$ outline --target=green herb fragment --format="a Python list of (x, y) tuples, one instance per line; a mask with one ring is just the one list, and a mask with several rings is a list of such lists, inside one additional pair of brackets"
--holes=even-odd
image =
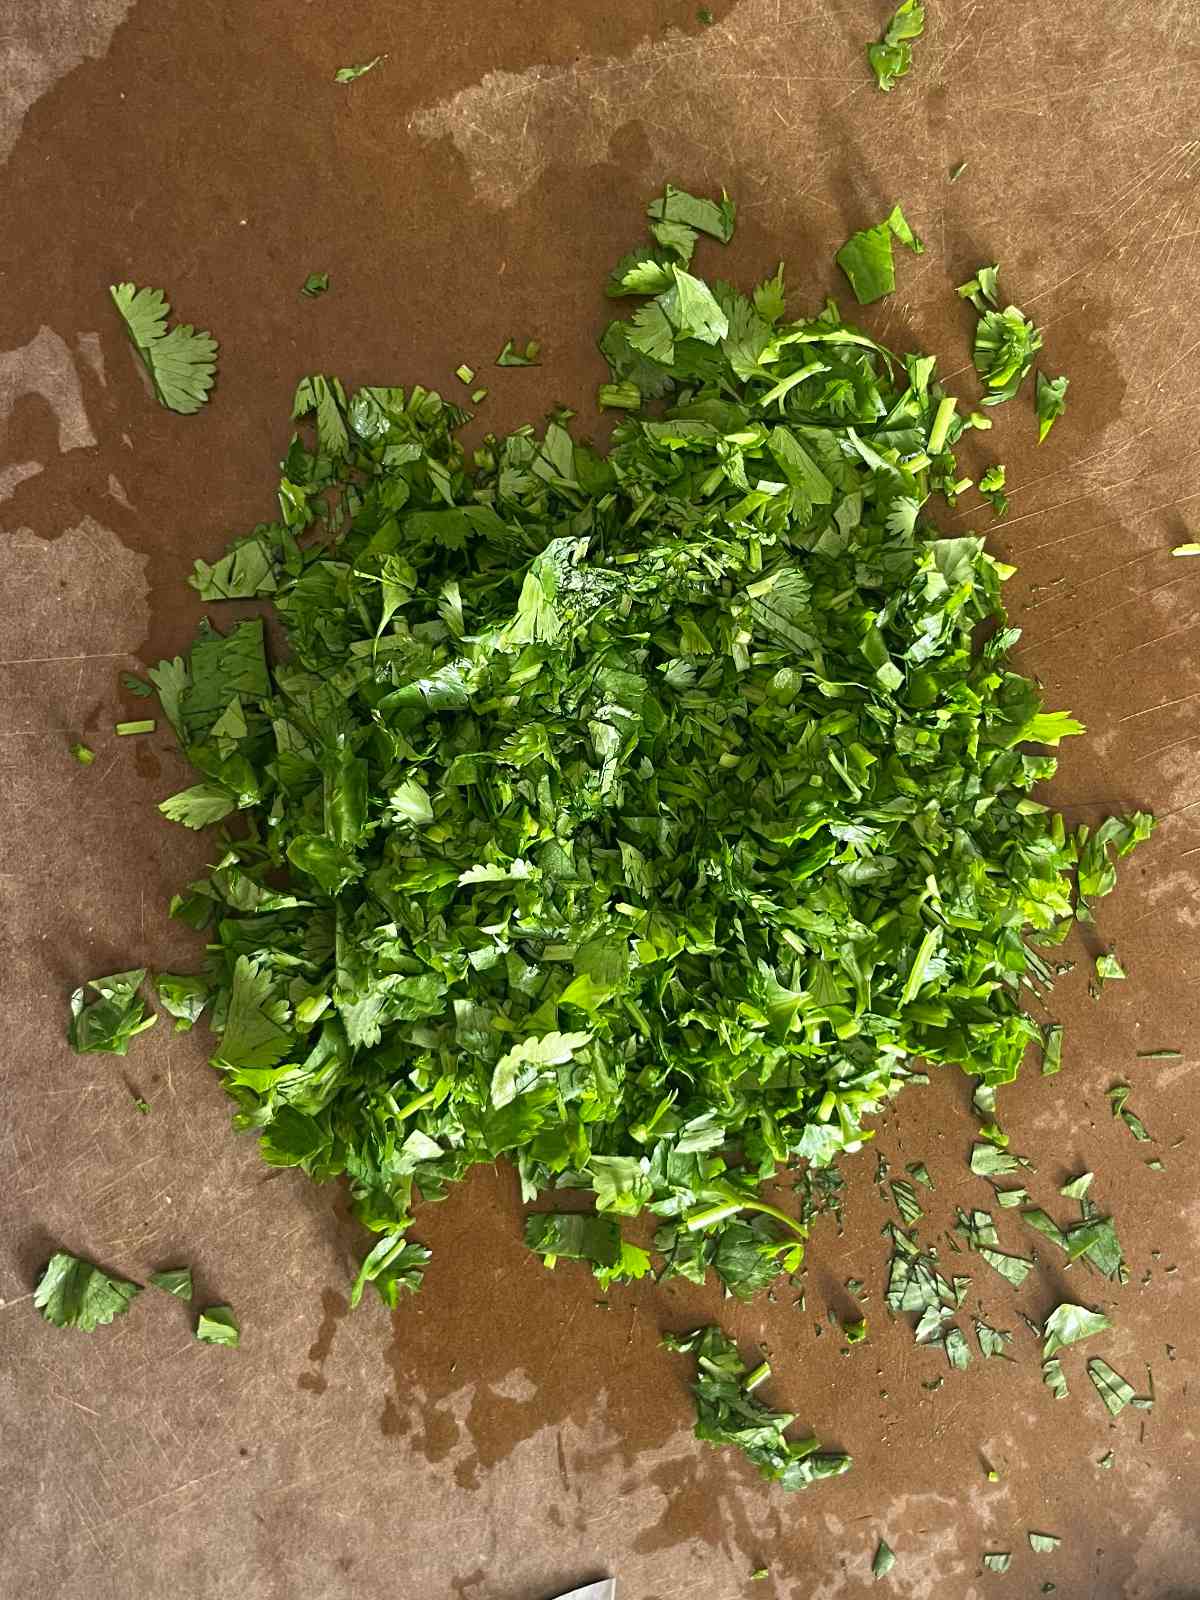
[(96, 759), (94, 751), (82, 743), (76, 743), (71, 746), (71, 755), (82, 765), (91, 765)]
[(1200, 556), (1200, 542), (1188, 542), (1175, 547), (1171, 551), (1172, 556), (1179, 557)]
[(1160, 1171), (1165, 1170), (1162, 1161), (1156, 1158), (1145, 1160), (1146, 1167), (1151, 1170)]
[(141, 1095), (133, 1095), (133, 1104), (140, 1114), (144, 1115), (148, 1115), (150, 1111), (150, 1105)]
[(472, 403), (476, 405), (480, 404), (487, 396), (489, 392), (487, 387), (477, 389), (472, 392), (471, 399)]
[(999, 1357), (1006, 1355), (1006, 1348), (1013, 1338), (1011, 1332), (994, 1328), (977, 1318), (974, 1321), (974, 1329), (981, 1354), (984, 1358)]
[(1158, 1050), (1140, 1051), (1136, 1053), (1138, 1059), (1154, 1059), (1173, 1060), (1182, 1059), (1183, 1052), (1173, 1049), (1160, 1049)]
[(214, 381), (218, 344), (207, 331), (199, 332), (190, 324), (177, 324), (168, 332), (166, 324), (171, 308), (162, 291), (126, 283), (110, 286), (110, 294), (124, 321), (127, 333), (145, 366), (161, 405), (182, 414), (195, 413), (207, 400)]
[(848, 1345), (855, 1345), (863, 1342), (867, 1339), (868, 1327), (866, 1318), (862, 1318), (842, 1324), (843, 1335)]
[(128, 692), (139, 698), (148, 698), (155, 693), (154, 686), (136, 675), (129, 672), (122, 672), (119, 677), (120, 684)]
[(971, 1359), (969, 1347), (963, 1334), (957, 1326), (950, 1326), (945, 1332), (943, 1343), (946, 1355), (951, 1367), (957, 1370), (965, 1370)]
[(1068, 1385), (1060, 1360), (1056, 1357), (1043, 1361), (1042, 1366), (1043, 1383), (1049, 1388), (1054, 1399), (1060, 1399), (1068, 1396)]
[(983, 1554), (982, 1563), (985, 1569), (1002, 1574), (1008, 1570), (1011, 1560), (1011, 1552), (991, 1552)]
[(177, 1269), (166, 1269), (152, 1273), (149, 1280), (153, 1285), (178, 1298), (190, 1301), (193, 1295), (193, 1287), (192, 1272), (190, 1266)]
[[(702, 6), (697, 9), (696, 18), (702, 25), (711, 26), (715, 23), (716, 19), (711, 9), (705, 6)], [(765, 1568), (762, 1575), (766, 1576)]]
[(973, 1173), (980, 1176), (990, 1177), (1006, 1175), (1018, 1171), (1019, 1165), (1018, 1159), (991, 1143), (976, 1143), (972, 1148), (970, 1166)]
[[(427, 1247), (407, 1239), (402, 1229), (383, 1233), (376, 1244), (362, 1261), (351, 1291), (350, 1300), (351, 1310), (357, 1307), (368, 1283), (372, 1284), (384, 1304), (393, 1310), (397, 1307), (400, 1288), (415, 1294), (420, 1288), (431, 1253)], [(423, 1136), (410, 1134), (405, 1146), (416, 1144), (416, 1148), (409, 1153), (409, 1159), (415, 1161), (422, 1147)]]
[(924, 244), (911, 230), (898, 203), (881, 223), (853, 234), (837, 252), (835, 259), (844, 272), (859, 303), (870, 304), (895, 290), (895, 279), (892, 246), (893, 236), (916, 254), (924, 253)]
[(1003, 1253), (983, 1246), (978, 1252), (989, 1266), (1017, 1288), (1021, 1286), (1034, 1264), (1027, 1258)]
[(326, 272), (314, 272), (307, 276), (301, 288), (302, 295), (311, 298), (316, 298), (327, 292), (330, 286), (330, 274)]
[(1127, 1107), (1127, 1101), (1132, 1091), (1128, 1084), (1120, 1083), (1114, 1085), (1106, 1092), (1114, 1118), (1119, 1118), (1124, 1121), (1134, 1138), (1140, 1142), (1150, 1142), (1151, 1137), (1138, 1116)]
[(815, 1437), (793, 1442), (783, 1437), (795, 1415), (769, 1409), (747, 1391), (756, 1374), (742, 1362), (735, 1344), (714, 1324), (684, 1336), (665, 1335), (662, 1342), (667, 1349), (695, 1354), (698, 1374), (693, 1385), (697, 1412), (696, 1437), (714, 1445), (735, 1445), (756, 1466), (761, 1476), (787, 1490), (797, 1490), (851, 1469), (851, 1459), (844, 1454), (822, 1452)]
[(1093, 1358), (1087, 1363), (1088, 1374), (1110, 1415), (1116, 1416), (1135, 1399), (1135, 1390), (1101, 1358)]
[(890, 91), (896, 80), (908, 74), (912, 65), (912, 41), (922, 36), (924, 28), (924, 6), (916, 0), (903, 0), (889, 22), (879, 42), (867, 46), (867, 57), (879, 89), (885, 92)]
[(160, 973), (155, 976), (153, 981), (160, 1004), (175, 1021), (174, 1032), (188, 1032), (199, 1018), (210, 998), (210, 989), (207, 981), (200, 977), (167, 973)]
[(334, 82), (341, 84), (352, 82), (356, 80), (372, 70), (387, 57), (383, 54), (379, 54), (362, 64), (341, 67), (335, 72)]
[(1044, 1326), (1043, 1361), (1049, 1360), (1062, 1348), (1111, 1328), (1112, 1323), (1105, 1315), (1071, 1303), (1064, 1302), (1055, 1307), (1047, 1317)]
[(1064, 413), (1066, 406), (1066, 393), (1070, 380), (1064, 375), (1050, 380), (1039, 370), (1036, 381), (1036, 408), (1039, 425), (1038, 443), (1043, 442), (1057, 418)]
[(1114, 1463), (1114, 1452), (1110, 1450), (1102, 1457), (1098, 1460), (1097, 1465), (1101, 1468), (1110, 1471)]
[(1061, 1542), (1060, 1537), (1031, 1531), (1028, 1535), (1029, 1544), (1033, 1551), (1039, 1553), (1050, 1553), (1057, 1549)]
[(891, 1180), (889, 1186), (894, 1201), (905, 1225), (910, 1227), (925, 1215), (918, 1201), (912, 1185), (902, 1180)]
[(995, 516), (1002, 517), (1008, 513), (1008, 499), (1004, 492), (1006, 473), (1004, 464), (994, 464), (985, 470), (979, 480), (978, 487), (981, 494), (990, 502)]
[(980, 404), (991, 406), (1012, 398), (1031, 369), (1034, 357), (1042, 345), (1042, 334), (1015, 305), (1000, 308), (997, 265), (980, 268), (972, 279), (958, 288), (959, 295), (968, 298), (980, 314), (974, 341), (974, 364), (987, 390)]
[(922, 1162), (914, 1162), (906, 1164), (906, 1170), (913, 1179), (933, 1192), (935, 1185), (926, 1165)]
[(240, 1344), (240, 1329), (229, 1305), (215, 1305), (199, 1312), (195, 1333), (196, 1339), (201, 1342), (236, 1347)]
[(115, 1317), (126, 1312), (134, 1296), (140, 1292), (140, 1285), (107, 1275), (93, 1263), (60, 1250), (52, 1256), (39, 1281), (34, 1294), (34, 1304), (47, 1321), (58, 1327), (76, 1327), (87, 1333), (112, 1322)]
[(1128, 976), (1115, 955), (1111, 953), (1102, 953), (1095, 958), (1095, 971), (1098, 986), (1102, 989), (1104, 982), (1114, 980), (1123, 980)]
[(872, 1574), (876, 1580), (887, 1575), (894, 1568), (896, 1561), (895, 1553), (884, 1539), (880, 1538), (872, 1563)]
[(464, 363), (458, 366), (455, 370), (455, 375), (463, 384), (468, 386), (473, 382), (475, 375), (474, 369)]
[(1028, 1201), (1029, 1197), (1028, 1191), (1023, 1188), (1019, 1188), (1008, 1190), (1002, 1190), (996, 1187), (995, 1192), (998, 1204), (1004, 1209), (1013, 1209), (1023, 1205)]
[(518, 348), (517, 341), (510, 338), (505, 343), (497, 357), (495, 364), (501, 367), (522, 367), (539, 365), (540, 341), (529, 339), (522, 348)]
[(1065, 1252), (1068, 1248), (1068, 1241), (1065, 1233), (1043, 1209), (1034, 1207), (1021, 1212), (1021, 1219), (1027, 1225), (1042, 1234)]
[(750, 1581), (761, 1581), (766, 1579), (769, 1575), (769, 1569), (766, 1567), (760, 1567), (751, 1572), (750, 1577)]
[(961, 160), (950, 170), (949, 181), (953, 183), (959, 178), (966, 169), (968, 164), (967, 160)]
[(127, 736), (147, 734), (155, 731), (157, 725), (155, 719), (143, 719), (116, 723), (114, 732), (119, 736)]
[[(70, 1003), (71, 1017), (67, 1032), (68, 1042), (76, 1053), (109, 1053), (126, 1056), (130, 1040), (156, 1023), (157, 1017), (148, 1013), (138, 992), (146, 976), (145, 968), (128, 971), (94, 979), (73, 992)], [(85, 1000), (89, 988), (100, 998), (90, 1001)]]
[(1059, 1191), (1060, 1195), (1067, 1198), (1082, 1199), (1087, 1193), (1094, 1179), (1094, 1173), (1086, 1171), (1063, 1185)]
[(613, 409), (636, 410), (640, 409), (642, 402), (641, 390), (634, 383), (627, 382), (599, 385), (597, 392), (597, 403), (601, 409)]

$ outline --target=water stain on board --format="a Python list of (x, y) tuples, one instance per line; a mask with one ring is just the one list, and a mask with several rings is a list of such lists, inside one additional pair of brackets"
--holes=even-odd
[(345, 1318), (349, 1311), (349, 1302), (344, 1296), (332, 1288), (326, 1288), (321, 1295), (323, 1317), (315, 1339), (308, 1351), (308, 1360), (314, 1364), (312, 1369), (301, 1374), (297, 1382), (298, 1388), (317, 1395), (324, 1394), (329, 1386), (324, 1373), (324, 1365), (332, 1351), (339, 1323)]

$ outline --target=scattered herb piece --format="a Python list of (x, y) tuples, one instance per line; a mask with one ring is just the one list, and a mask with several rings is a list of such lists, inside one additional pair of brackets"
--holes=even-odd
[(1173, 548), (1171, 552), (1172, 556), (1181, 557), (1200, 556), (1200, 542), (1188, 542)]
[(334, 82), (341, 84), (348, 83), (356, 80), (372, 70), (386, 58), (386, 54), (380, 54), (361, 64), (341, 67), (336, 71)]
[(1112, 1086), (1107, 1092), (1114, 1118), (1119, 1118), (1124, 1121), (1134, 1138), (1140, 1142), (1150, 1142), (1150, 1135), (1138, 1116), (1127, 1107), (1127, 1101), (1132, 1091), (1128, 1084), (1119, 1083)]
[(969, 299), (979, 313), (974, 345), (974, 364), (988, 391), (980, 403), (989, 407), (1012, 398), (1031, 369), (1034, 357), (1042, 344), (1042, 334), (1014, 304), (1000, 309), (997, 265), (979, 268), (976, 275), (958, 288), (959, 295)]
[(766, 1566), (755, 1569), (750, 1575), (750, 1581), (758, 1581), (765, 1580), (769, 1575), (769, 1570)]
[(933, 1192), (935, 1185), (924, 1162), (913, 1162), (906, 1165), (906, 1170), (913, 1179)]
[(684, 1336), (664, 1335), (665, 1348), (696, 1355), (698, 1371), (693, 1387), (697, 1410), (696, 1437), (714, 1445), (733, 1445), (745, 1454), (765, 1479), (789, 1490), (798, 1490), (820, 1480), (849, 1471), (852, 1460), (844, 1454), (822, 1452), (815, 1437), (793, 1442), (783, 1436), (795, 1417), (790, 1413), (773, 1411), (749, 1394), (758, 1369), (751, 1370), (742, 1362), (735, 1344), (714, 1324)]
[(1060, 1399), (1068, 1396), (1068, 1385), (1060, 1360), (1056, 1357), (1042, 1362), (1043, 1383), (1049, 1388), (1054, 1399)]
[(140, 1285), (107, 1275), (102, 1269), (86, 1260), (59, 1250), (52, 1256), (41, 1277), (34, 1293), (34, 1304), (47, 1321), (58, 1327), (76, 1327), (87, 1333), (112, 1322), (115, 1317), (126, 1312), (134, 1296), (140, 1292)]
[(502, 367), (513, 367), (534, 366), (539, 364), (540, 342), (533, 339), (528, 340), (522, 349), (518, 349), (517, 342), (510, 338), (505, 343), (496, 359), (495, 365)]
[(974, 1329), (981, 1354), (986, 1358), (1006, 1355), (1006, 1347), (1012, 1340), (1011, 1332), (994, 1328), (977, 1318), (974, 1321)]
[(990, 503), (995, 517), (1002, 517), (1007, 514), (1009, 502), (1004, 492), (1006, 475), (1006, 470), (1003, 464), (994, 464), (986, 469), (979, 479), (978, 487), (980, 492)]
[(1032, 1551), (1039, 1553), (1050, 1553), (1057, 1549), (1061, 1543), (1060, 1537), (1032, 1531), (1027, 1534)]
[(908, 74), (912, 65), (912, 41), (921, 37), (924, 29), (924, 6), (916, 0), (903, 0), (889, 22), (879, 42), (867, 46), (867, 57), (880, 91), (889, 92), (898, 79)]
[(314, 272), (307, 276), (301, 288), (302, 295), (311, 298), (316, 298), (327, 292), (330, 286), (330, 274), (326, 272)]
[(150, 1105), (142, 1096), (134, 1094), (133, 1099), (133, 1103), (138, 1112), (143, 1115), (148, 1115), (150, 1111)]
[(848, 1345), (855, 1345), (863, 1342), (867, 1339), (868, 1326), (866, 1317), (843, 1323), (842, 1328), (843, 1335)]
[(1173, 1060), (1182, 1059), (1182, 1052), (1174, 1049), (1159, 1049), (1137, 1052), (1137, 1059), (1154, 1059)]
[(1094, 1179), (1094, 1174), (1088, 1170), (1070, 1180), (1061, 1187), (1059, 1191), (1060, 1195), (1067, 1198), (1082, 1199), (1087, 1193)]
[(1070, 380), (1064, 375), (1050, 380), (1039, 370), (1036, 381), (1036, 408), (1039, 425), (1038, 443), (1043, 442), (1057, 418), (1064, 413), (1066, 406), (1066, 393)]
[(1110, 1470), (1114, 1462), (1114, 1452), (1110, 1450), (1104, 1456), (1100, 1458), (1097, 1464), (1101, 1469)]
[(1011, 1560), (1011, 1552), (991, 1552), (983, 1554), (982, 1561), (984, 1569), (1002, 1574), (1008, 1570)]
[(458, 366), (455, 370), (455, 375), (463, 384), (468, 386), (473, 382), (475, 375), (474, 370), (468, 365), (464, 363)]
[(82, 765), (90, 765), (96, 760), (94, 750), (81, 743), (76, 743), (71, 746), (71, 755)]
[(1064, 1030), (1062, 1025), (1054, 1024), (1045, 1026), (1042, 1031), (1042, 1062), (1041, 1069), (1042, 1075), (1053, 1075), (1061, 1071)]
[(204, 978), (188, 975), (160, 973), (153, 980), (160, 1004), (175, 1020), (174, 1032), (188, 1032), (199, 1018), (210, 997), (209, 984)]
[(1075, 1304), (1064, 1302), (1055, 1307), (1046, 1318), (1044, 1329), (1043, 1361), (1048, 1360), (1064, 1347), (1111, 1328), (1112, 1324), (1108, 1317), (1103, 1314)]
[(923, 1217), (924, 1213), (917, 1199), (912, 1185), (903, 1180), (891, 1180), (889, 1186), (895, 1204), (906, 1227), (910, 1227)]
[(896, 205), (883, 222), (852, 235), (836, 254), (835, 259), (845, 274), (859, 304), (873, 303), (894, 290), (895, 282), (892, 242), (893, 236), (916, 254), (924, 253), (924, 244), (911, 230), (900, 207)]
[(1095, 958), (1095, 971), (1098, 988), (1102, 988), (1106, 981), (1123, 980), (1128, 976), (1115, 955), (1111, 953), (1102, 953)]
[(969, 1364), (971, 1357), (969, 1347), (963, 1334), (955, 1324), (946, 1329), (943, 1342), (946, 1355), (951, 1367), (957, 1370), (964, 1370)]
[(487, 388), (483, 387), (473, 391), (471, 397), (472, 404), (479, 405), (487, 396), (489, 392)]
[(996, 1187), (995, 1191), (997, 1202), (1002, 1208), (1011, 1209), (1024, 1205), (1029, 1199), (1028, 1191), (1023, 1188), (1003, 1190)]
[(597, 403), (601, 409), (614, 409), (639, 410), (642, 403), (642, 395), (637, 385), (630, 382), (601, 384), (597, 391)]
[(711, 26), (715, 23), (716, 19), (714, 14), (710, 8), (706, 6), (700, 6), (697, 10), (697, 19), (702, 25)]
[(1092, 1358), (1087, 1364), (1088, 1373), (1108, 1412), (1115, 1417), (1135, 1399), (1135, 1390), (1101, 1358)]
[(196, 1340), (207, 1343), (236, 1347), (240, 1344), (240, 1330), (229, 1305), (215, 1305), (199, 1312), (195, 1333)]
[(1020, 1287), (1031, 1270), (1033, 1265), (1032, 1261), (1024, 1257), (1001, 1253), (993, 1249), (984, 1247), (980, 1249), (979, 1253), (987, 1264), (1016, 1287)]
[(1018, 1159), (991, 1143), (976, 1143), (972, 1148), (970, 1166), (974, 1174), (987, 1177), (1002, 1176), (1018, 1171), (1019, 1165)]
[(1068, 1251), (1068, 1241), (1065, 1233), (1043, 1209), (1034, 1207), (1021, 1212), (1021, 1219), (1028, 1226), (1039, 1232), (1064, 1251)]
[(148, 698), (155, 693), (154, 686), (136, 675), (126, 671), (121, 673), (119, 680), (123, 688), (128, 692), (139, 698)]
[(966, 169), (968, 164), (967, 160), (962, 160), (955, 165), (950, 171), (949, 180), (952, 183), (956, 181)]
[(894, 1552), (884, 1539), (880, 1538), (877, 1547), (872, 1564), (872, 1574), (876, 1580), (887, 1575), (895, 1565), (896, 1559)]
[(152, 1273), (149, 1280), (153, 1285), (178, 1298), (190, 1301), (193, 1295), (193, 1285), (192, 1272), (190, 1266), (177, 1269), (166, 1269)]
[[(382, 1302), (393, 1310), (397, 1305), (401, 1288), (412, 1294), (419, 1290), (431, 1252), (427, 1247), (406, 1239), (402, 1229), (383, 1233), (374, 1247), (363, 1260), (351, 1290), (350, 1306), (353, 1310), (360, 1302), (367, 1283), (373, 1284)], [(416, 1152), (412, 1151), (409, 1159), (416, 1159)]]
[(129, 736), (147, 734), (155, 731), (157, 724), (155, 719), (136, 720), (119, 722), (115, 724), (115, 733), (119, 736)]
[(207, 331), (198, 333), (191, 324), (177, 324), (167, 332), (166, 321), (171, 309), (162, 291), (126, 283), (110, 286), (110, 293), (124, 321), (129, 336), (148, 372), (161, 405), (182, 414), (194, 414), (207, 400), (214, 381), (218, 344)]
[[(138, 991), (146, 976), (145, 968), (128, 971), (94, 979), (73, 992), (70, 1003), (71, 1017), (67, 1032), (68, 1042), (76, 1053), (109, 1053), (126, 1056), (130, 1040), (156, 1023), (157, 1016), (148, 1014)], [(100, 997), (90, 1002), (85, 999), (88, 988)]]

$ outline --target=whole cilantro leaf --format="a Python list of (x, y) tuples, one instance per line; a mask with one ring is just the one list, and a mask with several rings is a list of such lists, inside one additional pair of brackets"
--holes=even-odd
[(141, 1292), (138, 1284), (107, 1275), (93, 1263), (60, 1250), (52, 1256), (39, 1281), (34, 1294), (34, 1304), (48, 1321), (58, 1327), (76, 1327), (87, 1333), (112, 1322), (115, 1317), (126, 1312), (134, 1296)]

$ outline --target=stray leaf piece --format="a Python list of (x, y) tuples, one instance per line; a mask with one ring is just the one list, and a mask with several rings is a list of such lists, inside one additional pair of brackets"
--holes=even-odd
[(1017, 1171), (1020, 1165), (1016, 1157), (1009, 1154), (992, 1143), (976, 1143), (972, 1148), (970, 1166), (974, 1174), (987, 1177), (1002, 1176)]
[(943, 1341), (945, 1352), (950, 1365), (957, 1370), (964, 1370), (969, 1364), (971, 1357), (969, 1347), (963, 1334), (957, 1326), (952, 1326), (946, 1329)]
[(327, 292), (330, 286), (330, 276), (328, 272), (314, 272), (307, 276), (301, 289), (303, 295), (310, 298), (316, 298)]
[(1057, 418), (1064, 413), (1066, 405), (1066, 396), (1069, 380), (1065, 375), (1050, 380), (1039, 369), (1036, 382), (1036, 409), (1039, 422), (1039, 445), (1044, 440)]
[(1106, 981), (1121, 980), (1126, 979), (1127, 974), (1114, 953), (1102, 953), (1095, 958), (1095, 970), (1098, 989), (1101, 989)]
[(924, 253), (924, 244), (911, 230), (900, 207), (896, 205), (883, 222), (853, 234), (837, 252), (835, 259), (847, 277), (859, 304), (873, 303), (895, 289), (895, 281), (892, 242), (893, 235), (915, 253)]
[[(76, 1053), (109, 1053), (126, 1056), (130, 1040), (156, 1023), (157, 1016), (147, 1013), (138, 991), (146, 976), (145, 968), (128, 971), (94, 979), (72, 993), (70, 1004), (71, 1016), (67, 1032), (68, 1041)], [(100, 998), (85, 1003), (87, 989), (94, 991)]]
[(1064, 1026), (1057, 1024), (1043, 1026), (1042, 1035), (1042, 1062), (1041, 1069), (1042, 1075), (1053, 1075), (1061, 1071), (1064, 1033)]
[(348, 83), (356, 80), (372, 70), (386, 58), (386, 54), (381, 54), (362, 64), (340, 67), (335, 74), (335, 83)]
[(1043, 1360), (1048, 1360), (1062, 1348), (1110, 1328), (1112, 1324), (1108, 1317), (1103, 1314), (1072, 1303), (1061, 1303), (1047, 1316), (1044, 1326)]
[(197, 976), (166, 973), (159, 973), (153, 980), (160, 1004), (175, 1020), (174, 1032), (188, 1032), (201, 1014), (210, 997), (209, 985), (205, 979)]
[(1042, 345), (1042, 334), (1015, 305), (1000, 308), (998, 284), (998, 265), (980, 267), (973, 279), (958, 287), (958, 293), (971, 301), (980, 314), (974, 342), (974, 365), (988, 391), (980, 403), (990, 406), (1012, 398), (1031, 369), (1034, 357)]
[(1133, 1387), (1100, 1358), (1092, 1358), (1088, 1363), (1088, 1373), (1108, 1412), (1115, 1417), (1136, 1398)]
[(769, 1570), (766, 1566), (758, 1568), (751, 1572), (750, 1577), (750, 1581), (761, 1581), (766, 1579), (769, 1575)]
[(1085, 1196), (1093, 1181), (1094, 1175), (1091, 1171), (1086, 1171), (1063, 1185), (1059, 1191), (1060, 1195), (1067, 1198), (1081, 1199)]
[(34, 1294), (34, 1303), (46, 1320), (58, 1327), (76, 1327), (87, 1333), (112, 1322), (115, 1317), (126, 1312), (134, 1296), (141, 1291), (138, 1284), (108, 1276), (95, 1264), (60, 1250), (52, 1256), (40, 1279)]
[(110, 293), (125, 322), (127, 333), (145, 364), (161, 404), (181, 414), (194, 414), (207, 400), (214, 381), (218, 344), (207, 331), (198, 333), (192, 325), (178, 323), (167, 332), (166, 321), (171, 309), (161, 289), (138, 288), (130, 282), (110, 286)]
[(1114, 1452), (1110, 1450), (1102, 1457), (1098, 1460), (1097, 1465), (1101, 1468), (1110, 1471), (1114, 1463)]
[(82, 765), (91, 765), (95, 760), (95, 753), (87, 746), (81, 743), (76, 743), (71, 746), (71, 755)]
[(1049, 1553), (1057, 1549), (1061, 1542), (1061, 1537), (1030, 1531), (1027, 1536), (1032, 1550), (1039, 1553)]
[(752, 1370), (743, 1363), (734, 1344), (717, 1325), (711, 1325), (684, 1336), (665, 1335), (662, 1342), (669, 1349), (696, 1355), (698, 1374), (693, 1385), (697, 1410), (696, 1437), (715, 1445), (732, 1445), (741, 1450), (765, 1479), (793, 1491), (850, 1470), (852, 1460), (844, 1454), (822, 1452), (815, 1437), (793, 1442), (783, 1436), (795, 1417), (790, 1413), (772, 1411), (749, 1393), (766, 1374), (762, 1365)]
[(1200, 556), (1200, 542), (1188, 542), (1172, 548), (1171, 556), (1180, 557)]
[(200, 1311), (195, 1331), (195, 1339), (206, 1343), (237, 1347), (240, 1341), (240, 1330), (229, 1305), (216, 1305)]
[(949, 180), (952, 183), (956, 181), (966, 169), (968, 163), (965, 159), (955, 165), (950, 171)]
[(912, 52), (911, 41), (921, 37), (924, 29), (924, 6), (916, 0), (902, 0), (879, 41), (867, 47), (868, 60), (880, 90), (889, 92), (898, 79), (908, 74), (912, 65)]
[(1033, 1262), (1027, 1258), (1003, 1253), (983, 1246), (978, 1252), (988, 1264), (1015, 1287), (1020, 1287), (1033, 1267)]
[(1137, 1059), (1151, 1059), (1174, 1060), (1182, 1059), (1182, 1052), (1175, 1049), (1157, 1049), (1137, 1052)]
[(984, 1358), (1002, 1356), (1006, 1355), (1006, 1347), (1012, 1340), (1011, 1332), (994, 1328), (976, 1318), (974, 1322), (974, 1328), (980, 1351)]
[(934, 1190), (935, 1186), (927, 1167), (923, 1162), (914, 1162), (906, 1164), (906, 1171), (918, 1182), (930, 1190)]
[(133, 1098), (135, 1107), (141, 1115), (148, 1115), (150, 1111), (150, 1105), (144, 1098), (136, 1094)]
[(489, 390), (485, 387), (473, 391), (471, 395), (472, 404), (478, 405), (487, 397)]
[(1054, 1399), (1060, 1399), (1068, 1396), (1068, 1386), (1060, 1360), (1056, 1356), (1042, 1363), (1043, 1383), (1049, 1388)]
[(985, 1569), (1002, 1574), (1008, 1570), (1011, 1560), (1011, 1552), (991, 1552), (983, 1554), (982, 1563)]
[(154, 686), (131, 672), (121, 672), (119, 680), (123, 688), (128, 692), (139, 698), (149, 698), (155, 693)]
[(190, 1301), (193, 1295), (193, 1286), (192, 1271), (189, 1266), (177, 1269), (166, 1269), (152, 1273), (149, 1280), (151, 1284), (180, 1299)]
[(894, 1552), (884, 1539), (880, 1538), (872, 1564), (872, 1574), (876, 1580), (888, 1574), (895, 1565), (896, 1559)]
[(427, 1265), (432, 1253), (427, 1246), (407, 1240), (403, 1231), (391, 1231), (384, 1233), (362, 1262), (350, 1295), (350, 1309), (357, 1307), (368, 1282), (372, 1283), (384, 1304), (393, 1310), (398, 1305), (400, 1288), (415, 1294), (420, 1288)]
[(1134, 1138), (1140, 1142), (1150, 1142), (1151, 1137), (1138, 1116), (1127, 1107), (1127, 1101), (1132, 1091), (1128, 1084), (1116, 1083), (1107, 1092), (1113, 1116), (1124, 1121)]
[(1008, 499), (1004, 492), (1006, 473), (1004, 464), (997, 463), (987, 468), (979, 479), (978, 488), (981, 494), (990, 502), (995, 516), (1002, 517), (1008, 512)]
[(867, 1339), (868, 1326), (866, 1317), (842, 1324), (843, 1335), (848, 1345), (855, 1345), (863, 1342)]
[(912, 1185), (903, 1180), (891, 1180), (889, 1185), (893, 1199), (906, 1227), (911, 1227), (925, 1215), (918, 1202)]
[(597, 391), (597, 403), (601, 409), (615, 409), (636, 410), (641, 407), (642, 397), (640, 389), (632, 382), (601, 384)]
[(465, 363), (458, 366), (455, 370), (455, 375), (463, 384), (468, 386), (473, 382), (475, 375), (474, 369)]
[(525, 342), (523, 349), (519, 349), (516, 341), (510, 338), (505, 343), (496, 359), (495, 365), (502, 367), (518, 367), (539, 365), (538, 358), (540, 347), (539, 341), (532, 339)]
[(152, 719), (141, 719), (137, 720), (120, 722), (115, 724), (115, 733), (119, 736), (129, 736), (146, 734), (154, 732), (156, 728), (156, 721)]

